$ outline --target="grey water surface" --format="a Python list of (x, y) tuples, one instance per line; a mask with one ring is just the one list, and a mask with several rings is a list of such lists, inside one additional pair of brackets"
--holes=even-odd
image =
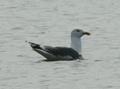
[[(120, 0), (0, 0), (0, 89), (120, 89)], [(90, 37), (86, 36), (82, 37), (82, 54), (86, 60), (76, 61), (67, 61), (45, 62), (39, 62), (44, 59), (42, 56), (36, 53), (31, 49), (27, 43), (25, 43), (26, 40), (38, 43), (43, 45), (60, 46), (70, 46), (70, 32), (75, 28), (79, 28), (92, 33)]]

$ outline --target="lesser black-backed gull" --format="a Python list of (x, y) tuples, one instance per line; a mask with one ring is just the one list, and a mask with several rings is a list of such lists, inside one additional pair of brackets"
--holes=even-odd
[(84, 35), (90, 35), (90, 33), (88, 32), (84, 32), (83, 30), (79, 29), (74, 29), (71, 33), (71, 47), (58, 47), (46, 46), (42, 46), (38, 44), (32, 42), (28, 42), (31, 46), (33, 50), (40, 54), (46, 58), (48, 58), (45, 60), (50, 61), (65, 60), (72, 60), (81, 59), (81, 55), (82, 57), (81, 52), (81, 37)]

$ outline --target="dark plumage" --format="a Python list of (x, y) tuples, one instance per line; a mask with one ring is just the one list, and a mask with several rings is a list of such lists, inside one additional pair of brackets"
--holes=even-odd
[(42, 50), (43, 52), (47, 52), (47, 53), (52, 55), (55, 57), (52, 57), (53, 59), (50, 58), (50, 59), (45, 56), (47, 55), (42, 55), (45, 57), (49, 60), (74, 60), (79, 58), (81, 56), (78, 54), (79, 53), (74, 50), (74, 49), (66, 47), (56, 47), (46, 46), (42, 47), (38, 44), (30, 42), (29, 42), (34, 51), (35, 51), (41, 54)]
[(60, 55), (61, 56), (65, 56), (69, 55), (73, 58), (75, 59), (79, 57), (79, 55), (74, 49), (65, 47), (56, 47), (54, 48), (48, 47), (47, 46), (46, 51), (54, 55), (59, 56)]

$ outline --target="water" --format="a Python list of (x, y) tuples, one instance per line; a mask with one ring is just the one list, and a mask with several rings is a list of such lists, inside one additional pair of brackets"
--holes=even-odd
[[(120, 11), (120, 1), (118, 0), (87, 0), (44, 0), (1, 0), (0, 3), (0, 89), (120, 89), (120, 68), (119, 70), (120, 64), (120, 40), (119, 36), (120, 32), (119, 27), (120, 29), (120, 17), (119, 19)], [(39, 61), (44, 59), (43, 57), (33, 51), (25, 41), (26, 40), (38, 43), (45, 45), (60, 46), (70, 46), (70, 32), (75, 28), (80, 28), (92, 33), (91, 37), (83, 37), (82, 42), (82, 51), (83, 55), (86, 60), (79, 61), (73, 61), (65, 62), (67, 61), (48, 62), (44, 62), (40, 63)]]

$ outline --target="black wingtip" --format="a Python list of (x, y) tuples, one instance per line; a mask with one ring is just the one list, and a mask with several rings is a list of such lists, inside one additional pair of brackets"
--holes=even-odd
[(32, 42), (26, 40), (25, 42), (30, 44), (31, 46), (35, 45), (39, 45)]
[(26, 40), (25, 42), (31, 44), (33, 43)]
[(32, 48), (35, 49), (42, 49), (39, 44), (33, 43), (34, 42), (24, 41), (28, 43), (29, 43)]

